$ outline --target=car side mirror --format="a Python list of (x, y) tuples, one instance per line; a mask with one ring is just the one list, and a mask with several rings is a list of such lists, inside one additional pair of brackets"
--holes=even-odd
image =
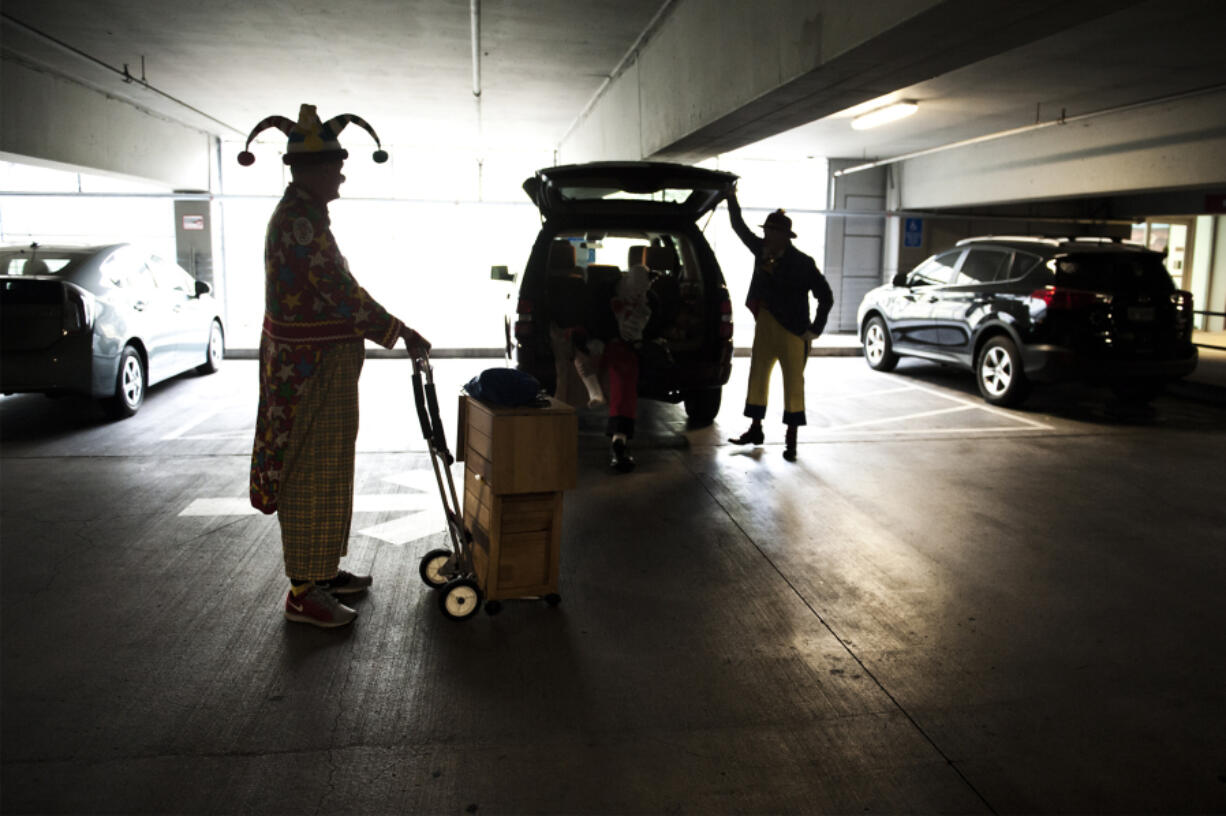
[(899, 272), (892, 278), (892, 285), (896, 287), (903, 287), (907, 286), (907, 273), (903, 272)]
[(507, 266), (499, 265), (491, 266), (490, 279), (497, 281), (513, 282), (515, 278), (509, 271)]
[(195, 288), (196, 296), (198, 297), (212, 293), (212, 286), (205, 281), (197, 280), (195, 283)]

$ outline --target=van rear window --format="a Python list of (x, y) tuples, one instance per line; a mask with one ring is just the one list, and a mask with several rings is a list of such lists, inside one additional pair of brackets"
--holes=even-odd
[(1144, 291), (1162, 293), (1174, 291), (1174, 284), (1159, 256), (1150, 254), (1094, 253), (1060, 257), (1056, 259), (1056, 284), (1091, 291), (1114, 294)]

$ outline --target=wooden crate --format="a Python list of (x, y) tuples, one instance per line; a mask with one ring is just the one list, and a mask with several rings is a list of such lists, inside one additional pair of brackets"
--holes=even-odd
[(572, 408), (554, 399), (545, 408), (510, 408), (491, 406), (462, 394), (459, 413), (458, 458), (465, 462), (463, 509), (465, 526), (473, 535), (473, 568), (486, 601), (550, 595), (557, 592), (564, 490), (576, 484), (577, 442), (577, 419)]
[(551, 398), (546, 408), (493, 406), (461, 394), (460, 400), (457, 459), (463, 461), (499, 494), (557, 491), (574, 488), (577, 477), (577, 419), (574, 409), (562, 402)]

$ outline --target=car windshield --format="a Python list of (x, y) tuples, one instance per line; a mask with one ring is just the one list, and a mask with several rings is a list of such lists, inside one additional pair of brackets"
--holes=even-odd
[(1158, 255), (1135, 253), (1086, 253), (1055, 258), (1056, 284), (1092, 291), (1119, 294), (1141, 291), (1163, 293), (1174, 291), (1174, 283)]
[(38, 253), (32, 257), (28, 249), (18, 251), (0, 251), (0, 275), (11, 276), (19, 276), (54, 275), (60, 273), (80, 257), (73, 254), (60, 253), (48, 254)]

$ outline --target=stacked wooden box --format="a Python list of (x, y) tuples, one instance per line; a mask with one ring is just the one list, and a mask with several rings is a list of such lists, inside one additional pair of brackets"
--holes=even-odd
[(474, 538), (473, 566), (486, 601), (515, 598), (557, 595), (564, 490), (576, 485), (577, 441), (577, 419), (573, 407), (552, 398), (545, 407), (512, 407), (491, 405), (464, 394), (460, 395), (457, 458), (465, 463), (463, 510), (465, 525)]

